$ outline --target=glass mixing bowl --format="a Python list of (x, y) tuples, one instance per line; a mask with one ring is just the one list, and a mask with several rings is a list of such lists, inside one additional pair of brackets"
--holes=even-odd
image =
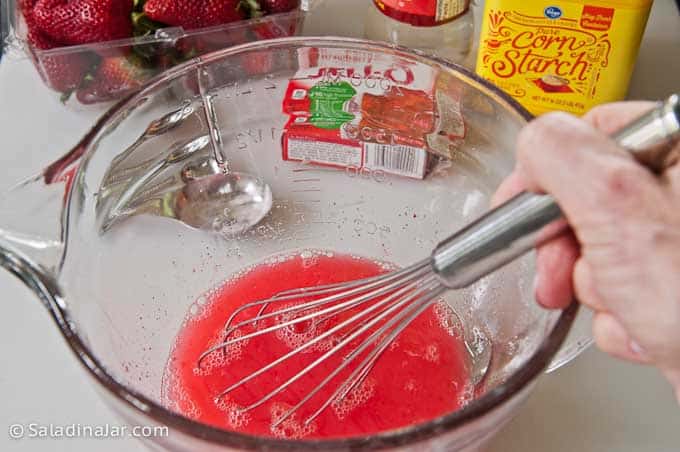
[[(495, 189), (512, 168), (515, 136), (531, 116), (514, 101), (489, 84), (456, 65), (398, 48), (359, 40), (329, 38), (289, 38), (240, 46), (205, 56), (168, 71), (106, 113), (74, 149), (37, 178), (26, 181), (2, 198), (3, 215), (0, 236), (0, 264), (23, 280), (42, 301), (108, 404), (131, 425), (169, 425), (170, 436), (147, 439), (150, 446), (172, 450), (308, 450), (468, 450), (480, 446), (505, 424), (529, 394), (537, 378), (551, 363), (562, 364), (587, 344), (576, 340), (556, 358), (577, 311), (575, 305), (564, 311), (546, 311), (537, 306), (532, 295), (533, 256), (522, 258), (463, 291), (450, 292), (444, 297), (462, 320), (466, 338), (485, 337), (481, 344), (491, 356), (489, 369), (475, 396), (464, 408), (421, 424), (366, 437), (335, 440), (291, 441), (253, 437), (206, 426), (165, 408), (161, 395), (161, 380), (171, 346), (187, 313), (202, 309), (196, 298), (243, 268), (275, 254), (310, 248), (325, 249), (375, 258), (403, 266), (427, 257), (438, 242), (485, 211)], [(405, 178), (374, 169), (324, 167), (282, 159), (282, 130), (289, 119), (282, 111), (282, 99), (291, 78), (302, 66), (319, 70), (335, 81), (347, 76), (350, 83), (390, 86), (413, 77), (435, 79), (434, 96), (448, 96), (464, 119), (464, 138), (438, 133), (437, 149), (451, 153), (451, 159), (435, 158), (425, 179)], [(272, 193), (271, 211), (256, 225), (226, 234), (219, 207), (206, 202), (204, 182), (219, 172), (212, 145), (221, 141), (228, 169), (265, 181)], [(439, 111), (438, 122), (452, 121), (460, 115)], [(461, 130), (461, 124), (443, 124), (438, 128)], [(349, 73), (346, 67), (359, 64), (363, 70)]]

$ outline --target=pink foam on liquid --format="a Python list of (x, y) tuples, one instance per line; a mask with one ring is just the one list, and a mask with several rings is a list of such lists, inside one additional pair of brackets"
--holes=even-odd
[[(219, 288), (199, 298), (178, 335), (164, 377), (163, 397), (168, 407), (198, 421), (225, 429), (261, 436), (288, 438), (330, 438), (359, 436), (400, 428), (429, 420), (460, 408), (469, 392), (465, 349), (458, 332), (451, 329), (450, 319), (442, 318), (451, 312), (441, 303), (430, 307), (409, 325), (381, 356), (364, 381), (342, 400), (336, 400), (309, 425), (303, 423), (338, 387), (365, 355), (361, 356), (290, 418), (274, 429), (273, 422), (295, 404), (343, 361), (350, 348), (343, 349), (283, 392), (256, 409), (245, 413), (239, 409), (256, 401), (328, 350), (339, 341), (340, 336), (332, 337), (300, 353), (288, 361), (217, 401), (214, 397), (233, 383), (341, 322), (357, 312), (353, 310), (341, 314), (320, 325), (301, 324), (276, 333), (253, 338), (212, 354), (197, 368), (198, 356), (223, 337), (225, 321), (234, 310), (247, 303), (267, 298), (287, 289), (333, 283), (378, 275), (389, 270), (386, 265), (354, 256), (306, 251), (301, 253), (273, 259), (243, 271), (228, 280)], [(257, 312), (252, 309), (237, 317), (237, 321), (252, 317)], [(291, 305), (287, 302), (271, 305), (270, 310)], [(252, 332), (253, 328), (246, 327), (237, 334)]]

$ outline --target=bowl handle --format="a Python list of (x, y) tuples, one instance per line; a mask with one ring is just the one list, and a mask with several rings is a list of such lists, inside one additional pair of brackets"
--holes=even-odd
[[(57, 324), (69, 342), (70, 329), (66, 327), (69, 323), (65, 302), (61, 294), (55, 275), (63, 250), (63, 242), (50, 235), (37, 235), (43, 231), (38, 229), (22, 232), (9, 231), (3, 223), (0, 227), (0, 268), (4, 268), (16, 277), (35, 294)], [(42, 206), (48, 210), (53, 210), (52, 196), (55, 190), (46, 190), (40, 179), (33, 179), (20, 184), (6, 193), (0, 195), (0, 210), (3, 214), (0, 222), (4, 223), (9, 219), (15, 224), (19, 218), (15, 215), (29, 213), (35, 216), (23, 217), (27, 224), (34, 226), (43, 226), (42, 220), (48, 218), (43, 213)], [(41, 196), (36, 198), (32, 192), (39, 188), (43, 190)], [(20, 206), (21, 211), (6, 209), (10, 206)], [(20, 205), (21, 200), (27, 201), (25, 205)], [(63, 198), (63, 189), (60, 189), (61, 194)]]
[(54, 275), (58, 270), (63, 252), (68, 200), (83, 155), (88, 145), (95, 137), (100, 129), (117, 110), (113, 108), (101, 116), (95, 124), (72, 149), (60, 158), (50, 164), (40, 173), (17, 184), (4, 193), (0, 193), (0, 253), (15, 251), (36, 269), (41, 269)]
[[(84, 150), (83, 140), (65, 155), (45, 168), (42, 172), (19, 183), (0, 195), (0, 252), (7, 255), (11, 252), (31, 264), (34, 270), (54, 274), (58, 270), (64, 246), (64, 223), (68, 198), (72, 184)], [(1, 263), (9, 265), (8, 260)]]
[(14, 251), (32, 263), (36, 267), (40, 267), (49, 272), (54, 273), (58, 265), (63, 248), (62, 231), (60, 221), (64, 195), (63, 184), (47, 186), (42, 182), (42, 178), (34, 177), (15, 186), (8, 191), (0, 195), (0, 211), (2, 215), (0, 219), (0, 251)]
[(55, 277), (63, 252), (62, 230), (60, 221), (64, 197), (64, 184), (45, 185), (41, 175), (22, 182), (0, 196), (0, 268), (4, 268), (17, 277), (35, 294), (56, 319), (61, 317), (59, 308), (61, 299)]

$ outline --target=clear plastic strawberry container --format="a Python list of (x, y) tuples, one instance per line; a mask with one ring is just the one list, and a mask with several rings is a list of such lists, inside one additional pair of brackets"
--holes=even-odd
[[(69, 105), (102, 103), (118, 100), (141, 87), (146, 80), (176, 65), (213, 51), (252, 41), (275, 38), (300, 34), (306, 17), (326, 0), (290, 0), (297, 5), (288, 12), (268, 14), (264, 10), (259, 18), (249, 10), (243, 14), (244, 19), (220, 25), (188, 29), (181, 26), (168, 26), (142, 16), (144, 1), (131, 0), (131, 32), (137, 35), (126, 38), (76, 45), (54, 45), (35, 33), (36, 26), (28, 23), (35, 19), (26, 17), (26, 3), (36, 4), (38, 0), (9, 0), (0, 2), (0, 29), (5, 37), (2, 43), (5, 51), (16, 56), (26, 55), (30, 59), (45, 85)], [(55, 33), (66, 33), (63, 26), (55, 22)], [(257, 70), (263, 62), (251, 61)], [(258, 0), (240, 0), (241, 5)], [(94, 33), (101, 32), (95, 28)], [(42, 0), (43, 4), (50, 2)]]

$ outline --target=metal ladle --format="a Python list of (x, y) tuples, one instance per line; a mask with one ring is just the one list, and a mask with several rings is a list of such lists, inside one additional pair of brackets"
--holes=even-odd
[[(182, 108), (153, 122), (136, 142), (115, 160), (100, 191), (101, 200), (111, 196), (117, 197), (102, 223), (102, 230), (107, 230), (119, 220), (138, 213), (149, 212), (178, 220), (192, 227), (217, 233), (226, 236), (234, 236), (246, 231), (263, 220), (272, 208), (273, 199), (270, 186), (261, 179), (250, 174), (230, 171), (227, 164), (213, 102), (214, 95), (202, 92), (203, 105), (209, 133), (186, 141), (177, 143), (167, 152), (167, 156), (159, 161), (147, 160), (130, 168), (114, 171), (144, 142), (174, 128), (195, 111), (191, 102)], [(180, 186), (170, 178), (159, 179), (165, 174), (167, 169), (185, 161), (190, 161), (180, 172)], [(196, 157), (209, 145), (213, 147), (208, 160), (202, 159), (197, 164)]]
[[(194, 174), (190, 171), (182, 171), (179, 189), (173, 178), (161, 178), (168, 168), (197, 156), (210, 144), (210, 139), (206, 134), (187, 141), (176, 143), (170, 150), (167, 156), (149, 167), (116, 196), (115, 201), (108, 210), (102, 225), (102, 230), (106, 231), (117, 222), (132, 215), (150, 210), (159, 215), (176, 219), (194, 228), (207, 230), (229, 236), (244, 232), (262, 220), (272, 207), (272, 194), (269, 186), (251, 176), (240, 173), (228, 173), (216, 172), (211, 164), (200, 174)], [(157, 205), (160, 200), (160, 208), (148, 207)], [(106, 195), (105, 188), (101, 193)]]
[(203, 84), (199, 83), (215, 160), (222, 171), (212, 175), (204, 176), (189, 182), (181, 192), (182, 197), (176, 199), (177, 218), (190, 226), (201, 229), (208, 229), (226, 236), (237, 235), (251, 228), (264, 219), (272, 208), (273, 199), (270, 186), (260, 178), (247, 173), (234, 172), (229, 169), (213, 102), (214, 95), (205, 92)]

